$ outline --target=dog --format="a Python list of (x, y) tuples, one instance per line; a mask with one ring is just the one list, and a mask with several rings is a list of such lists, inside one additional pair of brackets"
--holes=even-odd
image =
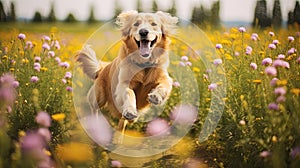
[[(106, 62), (98, 61), (95, 53), (89, 45), (84, 46), (82, 50), (77, 54), (76, 59), (79, 63), (85, 74), (94, 80), (94, 84), (91, 88), (88, 94), (89, 100), (94, 109), (101, 108), (107, 109), (112, 116), (130, 121), (134, 121), (138, 116), (138, 112), (152, 105), (163, 105), (168, 98), (172, 89), (173, 80), (169, 75), (167, 70), (169, 65), (168, 49), (171, 41), (169, 36), (174, 33), (178, 19), (167, 13), (159, 11), (155, 13), (139, 13), (136, 11), (129, 11), (119, 14), (116, 20), (116, 24), (120, 26), (120, 30), (122, 35), (122, 45), (116, 58), (111, 62)], [(119, 121), (119, 127), (122, 125)]]

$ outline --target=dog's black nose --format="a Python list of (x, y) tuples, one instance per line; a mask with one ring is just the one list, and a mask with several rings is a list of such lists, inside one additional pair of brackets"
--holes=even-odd
[(144, 37), (148, 35), (149, 31), (145, 29), (141, 29), (140, 31), (139, 29), (139, 33), (141, 37)]

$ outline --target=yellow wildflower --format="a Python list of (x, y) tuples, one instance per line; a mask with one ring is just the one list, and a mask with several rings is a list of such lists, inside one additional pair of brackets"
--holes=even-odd
[(77, 162), (84, 162), (89, 161), (93, 158), (93, 154), (92, 149), (88, 144), (85, 144), (76, 142), (72, 142), (70, 143), (63, 144), (61, 145), (57, 145), (56, 152), (57, 152), (57, 156), (64, 161)]
[(51, 116), (53, 120), (60, 121), (64, 120), (66, 116), (64, 113), (56, 113), (58, 114), (54, 114)]
[(21, 131), (18, 132), (19, 137), (24, 137), (26, 134), (26, 132), (21, 130)]
[(253, 83), (260, 84), (263, 82), (260, 80), (253, 80)]
[(196, 67), (193, 67), (192, 71), (193, 69), (193, 72), (199, 73), (200, 71), (200, 69)]
[(47, 156), (51, 156), (51, 152), (49, 150), (45, 149), (43, 149), (43, 151)]
[(234, 58), (229, 54), (225, 54), (225, 58), (228, 60), (232, 60)]
[(45, 67), (41, 67), (40, 70), (43, 72), (47, 71), (49, 69)]
[(7, 60), (8, 58), (7, 54), (6, 56), (5, 54), (2, 58), (3, 60)]
[(291, 88), (291, 93), (296, 94), (294, 95), (299, 96), (300, 93), (300, 89), (298, 88), (293, 88), (292, 90)]
[(289, 81), (285, 80), (277, 80), (276, 83), (278, 86), (283, 86), (287, 85), (287, 82)]

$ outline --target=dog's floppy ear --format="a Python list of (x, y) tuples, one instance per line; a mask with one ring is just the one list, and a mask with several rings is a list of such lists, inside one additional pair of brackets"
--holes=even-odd
[(123, 12), (122, 13), (118, 15), (116, 20), (116, 24), (120, 26), (121, 30), (123, 36), (128, 36), (129, 34), (132, 22), (132, 18), (138, 14), (138, 12), (134, 10), (129, 11)]
[(157, 12), (156, 13), (156, 14), (160, 19), (162, 23), (162, 28), (163, 34), (173, 34), (175, 31), (176, 25), (178, 22), (178, 18), (176, 17), (171, 16), (170, 14), (165, 12), (159, 11)]

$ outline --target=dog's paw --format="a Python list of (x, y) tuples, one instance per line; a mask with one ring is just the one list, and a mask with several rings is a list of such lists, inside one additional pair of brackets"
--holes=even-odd
[(133, 108), (125, 108), (123, 111), (122, 116), (126, 119), (130, 121), (131, 121), (137, 118), (138, 116), (137, 110)]
[(167, 93), (165, 89), (153, 89), (148, 95), (148, 101), (152, 104), (156, 105), (160, 105), (164, 103), (166, 99), (167, 95)]

